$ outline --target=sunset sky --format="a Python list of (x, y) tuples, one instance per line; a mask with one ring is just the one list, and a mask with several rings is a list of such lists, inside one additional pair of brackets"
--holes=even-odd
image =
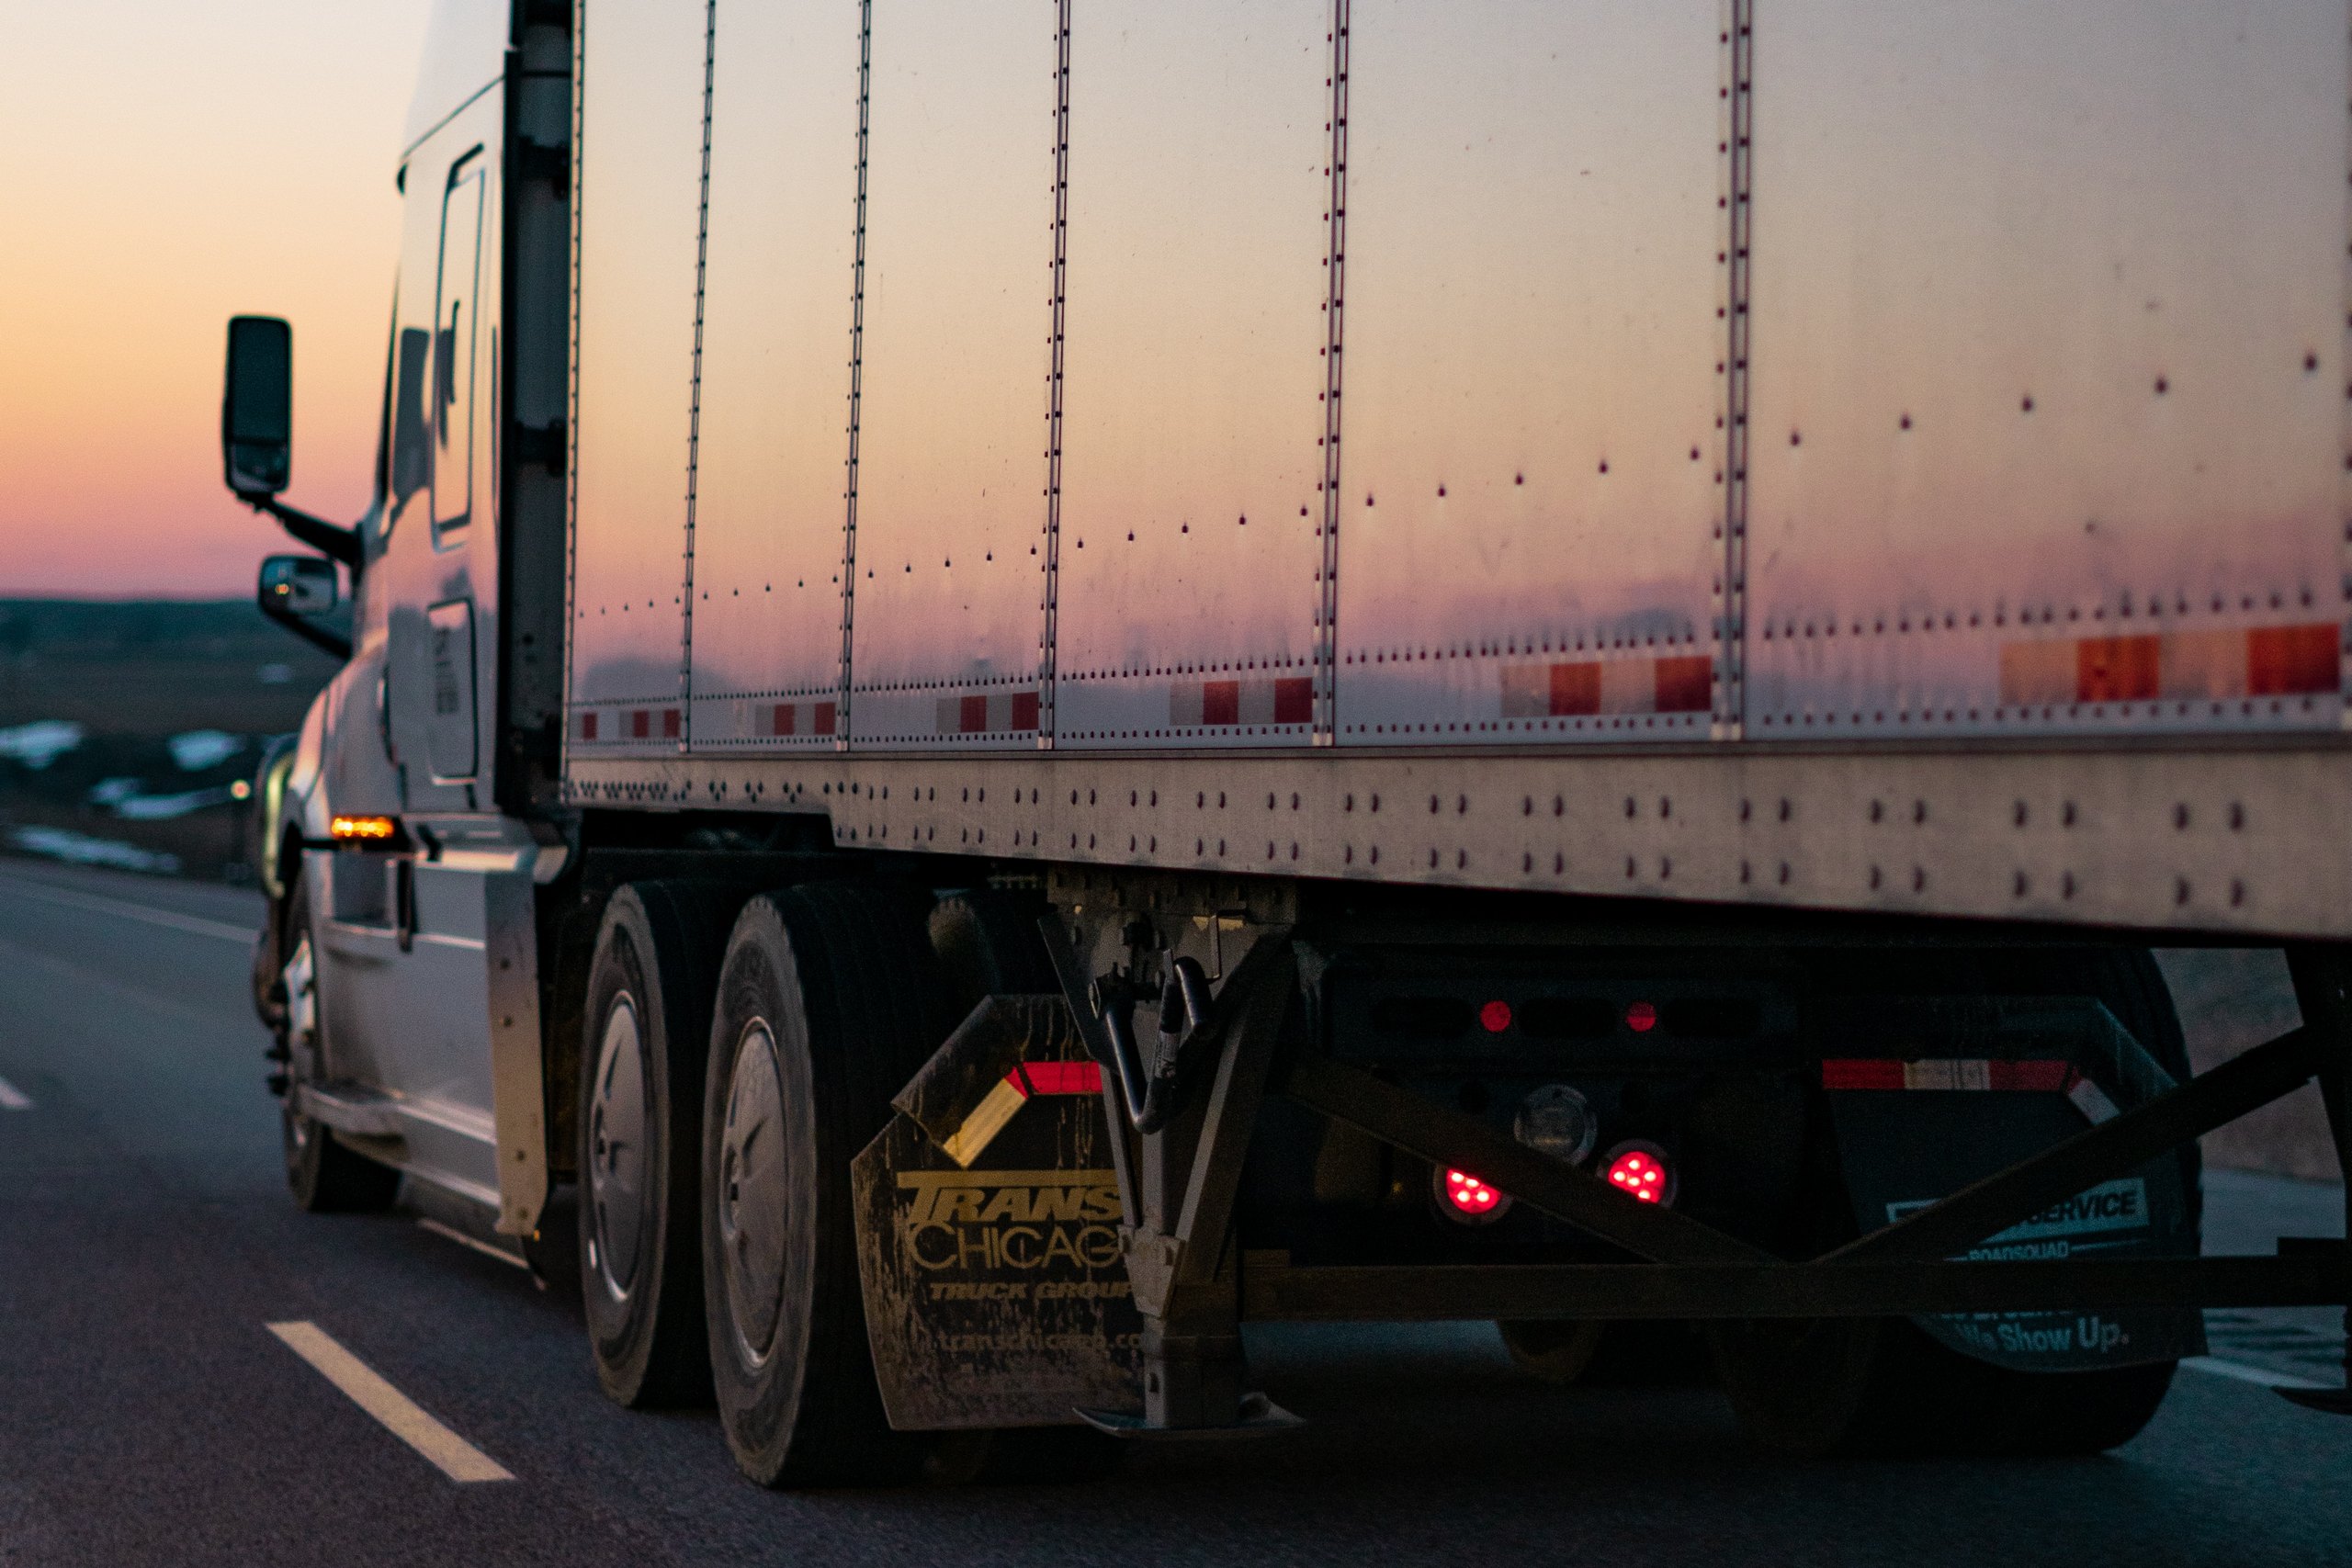
[(0, 597), (222, 597), (250, 593), (258, 558), (283, 546), (277, 529), (232, 501), (220, 482), (217, 434), (225, 319), (241, 311), (285, 315), (295, 326), (297, 400), (291, 504), (342, 521), (367, 503), (398, 229), (394, 160), (429, 8), (423, 0), (76, 0), (76, 4), (12, 6), (0, 69)]

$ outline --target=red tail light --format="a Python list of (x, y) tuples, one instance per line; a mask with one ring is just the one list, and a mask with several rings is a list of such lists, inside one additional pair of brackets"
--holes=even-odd
[(1671, 1203), (1676, 1190), (1675, 1172), (1660, 1148), (1644, 1142), (1621, 1145), (1610, 1154), (1605, 1178), (1610, 1184), (1640, 1201), (1664, 1205)]
[(1465, 1224), (1478, 1224), (1499, 1219), (1512, 1204), (1510, 1198), (1472, 1173), (1451, 1168), (1440, 1170), (1437, 1189), (1441, 1205), (1450, 1217)]

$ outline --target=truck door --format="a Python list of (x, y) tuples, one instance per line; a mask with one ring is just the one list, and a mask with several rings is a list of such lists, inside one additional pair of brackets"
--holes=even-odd
[[(341, 898), (321, 941), (330, 1054), (394, 1107), (411, 1173), (492, 1205), (501, 1201), (502, 1134), (530, 1125), (530, 1160), (537, 1161), (537, 1010), (514, 982), (529, 973), (529, 948), (502, 945), (518, 928), (527, 939), (535, 844), (525, 827), (496, 813), (489, 776), (494, 754), (481, 739), (482, 690), (496, 639), (496, 445), (499, 237), (497, 227), (500, 93), (478, 97), (410, 152), (403, 178), (407, 208), (396, 326), (390, 486), (380, 550), (368, 568), (368, 591), (384, 618), (381, 734), (339, 736), (345, 747), (380, 746), (397, 774), (401, 840), (362, 870), (354, 855), (337, 855), (337, 880), (381, 870), (364, 897)], [(492, 1043), (503, 1032), (529, 1036), (530, 1082), (496, 1088)]]

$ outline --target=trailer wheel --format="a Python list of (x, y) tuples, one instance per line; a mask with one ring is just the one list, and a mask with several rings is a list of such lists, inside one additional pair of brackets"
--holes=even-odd
[(1713, 1380), (1707, 1347), (1691, 1322), (1679, 1320), (1566, 1321), (1507, 1319), (1496, 1325), (1507, 1352), (1519, 1371), (1541, 1382), (1618, 1389), (1690, 1386)]
[(754, 897), (737, 919), (721, 977), (705, 1104), (703, 1234), (711, 1364), (722, 1426), (739, 1467), (767, 1486), (889, 1483), (917, 1478), (933, 1444), (888, 1427), (871, 1361), (855, 1250), (851, 1161), (888, 1122), (890, 1098), (943, 1042), (954, 1023), (926, 933), (924, 899), (893, 886), (834, 883)]
[(308, 892), (299, 884), (285, 910), (281, 940), (290, 936), (293, 947), (279, 973), (278, 987), (286, 993), (273, 1023), (278, 1050), (284, 1053), (288, 1078), (281, 1105), (282, 1147), (289, 1189), (299, 1207), (308, 1213), (368, 1213), (384, 1210), (395, 1201), (401, 1172), (361, 1155), (338, 1141), (333, 1130), (300, 1110), (296, 1091), (300, 1082), (315, 1074), (319, 1050), (316, 976), (310, 933)]
[(578, 1269), (593, 1360), (604, 1391), (623, 1405), (643, 1407), (705, 1404), (709, 1393), (698, 1251), (701, 1095), (724, 908), (713, 890), (694, 883), (648, 882), (623, 886), (610, 899), (599, 931), (586, 987), (579, 1111)]
[[(2098, 1453), (2131, 1440), (2152, 1419), (2170, 1386), (2177, 1363), (2168, 1361), (2094, 1371), (2046, 1373), (2002, 1368), (1961, 1354), (1934, 1340), (1907, 1319), (1723, 1323), (1708, 1330), (1718, 1371), (1743, 1430), (1759, 1448), (1792, 1457), (1917, 1455), (2054, 1456)], [(1996, 955), (1980, 979), (1989, 995), (2095, 995), (2177, 1080), (2191, 1073), (2183, 1032), (2155, 962), (2145, 950), (2067, 951)], [(2192, 1143), (2180, 1153), (2192, 1231), (2200, 1220), (2199, 1153)], [(1837, 1223), (1850, 1236), (1851, 1224), (1839, 1200)]]
[(1581, 1381), (1596, 1358), (1609, 1325), (1605, 1321), (1498, 1321), (1496, 1326), (1513, 1365), (1537, 1381), (1564, 1387)]

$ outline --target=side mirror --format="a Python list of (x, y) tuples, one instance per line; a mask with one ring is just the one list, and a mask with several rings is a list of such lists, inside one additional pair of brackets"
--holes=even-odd
[(330, 614), (339, 604), (339, 583), (334, 562), (316, 557), (283, 555), (266, 558), (261, 565), (256, 593), (263, 606), (280, 615), (311, 619)]
[(331, 559), (301, 556), (273, 556), (262, 562), (255, 598), (262, 614), (339, 660), (351, 657), (350, 640), (330, 628), (311, 624), (335, 608), (339, 599), (336, 567)]
[(230, 489), (243, 499), (273, 497), (286, 490), (290, 478), (291, 333), (285, 320), (242, 315), (229, 321), (226, 375), (222, 408), (222, 440), (225, 479)]

